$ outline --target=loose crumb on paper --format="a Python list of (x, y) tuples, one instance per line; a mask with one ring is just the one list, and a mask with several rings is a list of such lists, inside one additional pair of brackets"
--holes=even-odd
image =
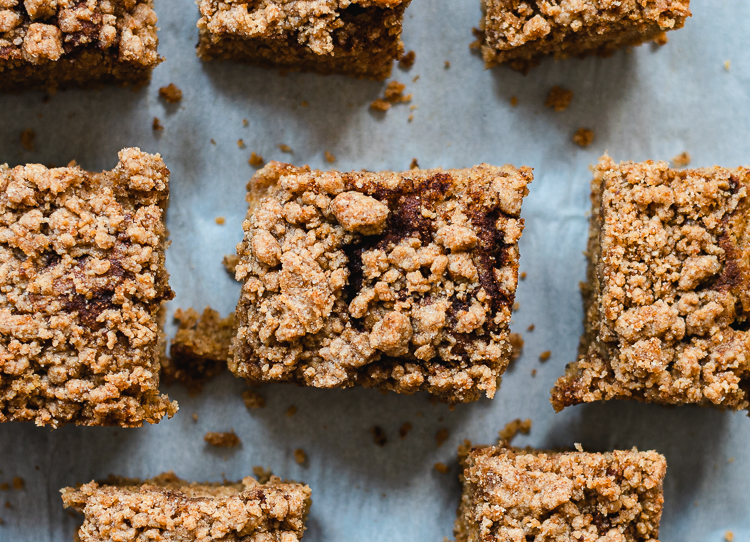
[(434, 470), (442, 474), (447, 474), (449, 471), (449, 467), (445, 464), (441, 462), (438, 462), (434, 464)]
[(547, 350), (549, 351), (545, 351), (540, 354), (539, 359), (541, 362), (545, 362), (549, 360), (551, 356), (551, 351)]
[(262, 156), (251, 151), (251, 155), (249, 160), (248, 161), (249, 164), (254, 167), (259, 168), (263, 166), (265, 162)]
[(451, 68), (451, 64), (450, 61), (445, 61), (444, 64), (444, 69), (446, 69), (446, 70)]
[(266, 404), (266, 400), (261, 394), (254, 390), (247, 390), (242, 393), (243, 400), (245, 407), (249, 410), (264, 408)]
[(412, 428), (412, 424), (409, 422), (405, 422), (399, 429), (399, 437), (403, 439), (404, 438), (408, 435)]
[(226, 221), (225, 217), (221, 216), (215, 218), (215, 221), (217, 225), (224, 225)]
[(13, 489), (16, 490), (20, 490), (24, 488), (25, 486), (25, 480), (21, 477), (14, 477), (12, 481)]
[(293, 151), (291, 147), (285, 144), (279, 144), (278, 146), (281, 151), (281, 152), (288, 153), (293, 153)]
[(522, 355), (524, 344), (524, 340), (521, 334), (517, 333), (510, 333), (509, 337), (509, 341), (511, 345), (512, 349), (510, 359), (511, 363), (516, 360)]
[(172, 83), (164, 87), (159, 88), (159, 96), (167, 102), (172, 104), (180, 102), (183, 98), (183, 94), (181, 90), (177, 86)]
[(291, 417), (295, 415), (298, 409), (295, 405), (291, 405), (287, 410), (286, 412), (286, 416)]
[(304, 465), (307, 461), (307, 455), (303, 449), (299, 448), (294, 451), (294, 455), (295, 461), (298, 465)]
[(449, 437), (449, 433), (447, 428), (441, 428), (436, 434), (436, 443), (437, 447), (439, 447), (443, 445), (448, 438)]
[(249, 123), (247, 119), (243, 119), (242, 121), (243, 127), (245, 127), (249, 126)]
[(246, 146), (243, 139), (238, 139), (237, 144), (239, 149), (244, 149)]
[(336, 157), (333, 154), (326, 150), (324, 153), (325, 160), (329, 163), (333, 163), (336, 161)]
[(36, 135), (34, 131), (30, 129), (26, 129), (21, 132), (20, 137), (20, 141), (22, 146), (26, 151), (33, 152), (35, 149), (35, 139)]
[(532, 427), (532, 423), (531, 419), (522, 420), (518, 418), (506, 424), (504, 428), (498, 432), (500, 440), (510, 444), (513, 439), (520, 433), (525, 435), (529, 434)]
[(370, 103), (370, 108), (371, 110), (384, 112), (390, 110), (391, 104), (383, 99), (379, 98)]
[(654, 43), (660, 46), (666, 45), (668, 42), (668, 37), (666, 33), (667, 32), (660, 32), (653, 40)]
[(199, 418), (199, 417), (198, 413), (194, 412), (193, 411), (192, 416), (193, 422), (198, 422)]
[(733, 542), (734, 538), (734, 533), (730, 530), (729, 530), (725, 532), (724, 536), (724, 540), (727, 542)]
[(535, 324), (528, 325), (527, 332), (533, 332), (535, 329)]
[(565, 111), (571, 103), (574, 96), (573, 92), (560, 86), (553, 86), (550, 91), (545, 101), (545, 106), (553, 109), (557, 112)]
[(235, 447), (241, 444), (241, 441), (234, 431), (230, 430), (229, 432), (209, 432), (204, 435), (204, 441), (210, 445), (216, 447), (220, 447), (224, 448)]
[(420, 166), (419, 165), (417, 158), (413, 158), (410, 165), (410, 170), (419, 169)]
[(378, 426), (374, 426), (369, 430), (373, 437), (374, 443), (379, 446), (385, 446), (387, 442), (387, 438), (385, 432), (382, 427)]
[(691, 156), (688, 152), (684, 152), (672, 158), (673, 167), (678, 168), (683, 168), (688, 166), (691, 162)]
[(587, 147), (593, 143), (595, 135), (593, 131), (589, 129), (585, 128), (579, 128), (576, 132), (573, 137), (573, 142), (582, 147)]
[(152, 130), (155, 131), (161, 131), (165, 128), (164, 127), (161, 123), (158, 117), (154, 117), (152, 123)]
[(726, 71), (730, 71), (731, 66), (731, 62), (730, 60), (726, 60), (724, 63), (724, 67)]
[(310, 104), (306, 101), (302, 101), (300, 104), (301, 107), (308, 107), (309, 105)]
[(415, 51), (411, 50), (403, 54), (399, 60), (399, 67), (406, 70), (410, 69), (414, 64), (416, 59), (416, 55)]
[(512, 107), (516, 107), (518, 104), (518, 98), (515, 96), (511, 96), (510, 101), (510, 103)]
[(396, 81), (392, 81), (388, 83), (384, 92), (384, 97), (377, 99), (370, 104), (370, 108), (377, 111), (388, 111), (394, 104), (411, 102), (412, 94), (404, 95), (405, 85)]
[(527, 278), (527, 274), (526, 272), (522, 272), (520, 275), (520, 279), (523, 280), (525, 280)]

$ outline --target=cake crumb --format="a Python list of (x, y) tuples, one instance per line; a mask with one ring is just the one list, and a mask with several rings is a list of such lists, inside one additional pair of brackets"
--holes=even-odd
[(520, 275), (520, 279), (523, 280), (525, 280), (527, 278), (527, 274), (526, 272), (522, 272)]
[(234, 431), (230, 430), (229, 432), (209, 432), (204, 435), (204, 441), (210, 445), (216, 447), (228, 448), (229, 447), (235, 447), (241, 444), (241, 441)]
[(730, 60), (726, 60), (724, 63), (724, 67), (726, 71), (730, 71), (731, 63), (731, 61)]
[(243, 139), (238, 139), (237, 142), (238, 148), (243, 149), (246, 147), (246, 146)]
[(224, 225), (226, 221), (225, 218), (226, 217), (220, 216), (215, 218), (215, 221), (217, 225)]
[(243, 119), (242, 122), (243, 127), (247, 127), (249, 124), (248, 120), (247, 119)]
[(668, 42), (668, 38), (666, 32), (660, 32), (653, 40), (653, 41), (656, 45), (661, 46), (666, 45)]
[(285, 416), (291, 417), (295, 415), (298, 409), (295, 405), (291, 405), (287, 410), (285, 414), (287, 415)]
[(15, 490), (19, 490), (23, 489), (25, 485), (25, 480), (21, 477), (14, 477), (12, 481), (14, 491)]
[(336, 157), (333, 154), (326, 150), (324, 153), (325, 160), (329, 163), (333, 163), (336, 161)]
[(192, 414), (192, 418), (194, 422), (197, 422), (199, 419), (199, 415), (195, 412), (193, 413)]
[(212, 138), (211, 140), (210, 138), (210, 143), (215, 146), (216, 145), (216, 141)]
[(152, 130), (155, 131), (160, 131), (164, 129), (164, 127), (161, 123), (158, 117), (154, 116), (156, 117), (153, 117), (152, 126)]
[(734, 535), (732, 531), (726, 531), (725, 535), (724, 536), (724, 540), (727, 542), (733, 542), (734, 538)]
[(302, 101), (300, 104), (301, 107), (308, 107), (309, 105), (310, 104), (306, 101)]
[(227, 272), (234, 276), (235, 274), (236, 268), (240, 260), (238, 255), (234, 254), (230, 254), (223, 257), (222, 263)]
[(26, 151), (33, 152), (35, 149), (35, 139), (36, 135), (34, 131), (30, 129), (26, 129), (21, 132), (20, 137), (20, 141), (22, 146)]
[(525, 435), (529, 434), (532, 427), (532, 423), (531, 419), (522, 420), (518, 418), (506, 424), (504, 428), (498, 432), (500, 440), (508, 444), (520, 433)]
[(565, 111), (569, 106), (574, 96), (573, 92), (560, 86), (553, 86), (550, 91), (545, 101), (545, 106), (553, 109), (557, 112)]
[(576, 443), (575, 442), (574, 447), (578, 452), (582, 453), (585, 451), (580, 443)]
[(412, 160), (409, 168), (410, 170), (419, 169), (420, 166), (419, 165), (417, 158), (413, 158)]
[(582, 147), (587, 147), (593, 143), (594, 139), (594, 133), (592, 130), (584, 128), (579, 128), (576, 132), (573, 137), (573, 142)]
[(536, 377), (537, 373), (537, 370), (536, 369), (532, 369), (531, 374), (532, 377)]
[(409, 422), (405, 422), (399, 429), (399, 437), (403, 439), (404, 438), (408, 435), (412, 428), (412, 424)]
[(384, 112), (387, 111), (391, 108), (391, 104), (386, 101), (379, 98), (370, 103), (370, 109), (372, 110)]
[(445, 61), (444, 64), (444, 69), (446, 69), (446, 70), (451, 68), (451, 63), (449, 61)]
[(259, 393), (253, 390), (245, 390), (242, 395), (245, 406), (248, 410), (263, 408), (265, 407), (266, 401), (264, 397)]
[(398, 64), (401, 69), (407, 70), (413, 67), (416, 59), (416, 55), (415, 51), (411, 50), (403, 54), (399, 60)]
[(413, 123), (414, 117), (415, 119), (414, 114), (410, 114), (407, 120), (411, 123), (412, 121)]
[(551, 356), (551, 351), (547, 350), (549, 351), (545, 351), (540, 354), (539, 359), (541, 362), (545, 362), (549, 360)]
[(279, 144), (278, 146), (281, 151), (281, 152), (288, 153), (293, 153), (293, 151), (290, 146), (289, 146), (285, 144)]
[(180, 102), (183, 98), (183, 94), (181, 90), (177, 86), (172, 83), (164, 87), (159, 88), (159, 96), (167, 102), (172, 104)]
[(252, 469), (255, 477), (257, 481), (261, 484), (266, 484), (271, 478), (273, 476), (272, 471), (261, 466), (253, 466)]
[(733, 463), (735, 459), (734, 457), (731, 457), (728, 459), (728, 463), (731, 464)]
[(388, 111), (393, 104), (410, 102), (412, 98), (412, 94), (404, 95), (405, 85), (396, 81), (392, 81), (388, 83), (384, 92), (384, 97), (377, 99), (370, 104), (371, 109), (379, 111)]
[(415, 76), (412, 80), (412, 83), (416, 83), (420, 78), (420, 76), (419, 75)]
[(448, 438), (449, 437), (449, 433), (447, 428), (441, 428), (436, 434), (435, 438), (437, 447), (441, 447)]
[(524, 340), (521, 334), (517, 333), (510, 333), (509, 337), (509, 341), (511, 345), (512, 351), (510, 358), (511, 362), (515, 361), (522, 355), (524, 344)]
[(518, 98), (515, 96), (511, 96), (510, 101), (510, 103), (512, 107), (516, 107), (518, 104)]
[(513, 303), (512, 307), (513, 311), (518, 311), (520, 308), (520, 302), (517, 302), (517, 301)]
[(299, 448), (294, 451), (294, 455), (295, 461), (298, 465), (304, 465), (307, 461), (307, 456), (304, 450), (300, 448)]
[(441, 462), (438, 462), (434, 464), (434, 470), (442, 474), (447, 474), (449, 471), (449, 467), (445, 464)]
[(251, 166), (258, 168), (262, 167), (265, 163), (265, 162), (262, 156), (253, 152), (251, 152), (251, 156), (248, 162)]
[(387, 442), (387, 438), (385, 432), (382, 427), (378, 426), (374, 426), (370, 429), (370, 433), (372, 434), (375, 444), (379, 446), (385, 446)]
[(7, 483), (1, 483), (0, 486), (0, 490), (5, 491), (9, 490), (10, 489), (10, 485)]
[(688, 152), (684, 152), (672, 158), (673, 167), (677, 168), (681, 168), (685, 167), (689, 165), (691, 161), (691, 156)]
[(528, 326), (527, 331), (529, 332), (533, 332), (535, 329), (535, 324), (532, 324)]

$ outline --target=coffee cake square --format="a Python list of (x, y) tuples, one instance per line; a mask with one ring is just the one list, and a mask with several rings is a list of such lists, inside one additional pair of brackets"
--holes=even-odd
[(390, 75), (393, 62), (404, 53), (401, 39), (403, 15), (411, 0), (263, 0), (259, 2), (247, 0), (230, 1), (214, 0), (198, 0), (201, 17), (198, 23), (200, 34), (198, 54), (203, 60), (216, 59), (243, 61), (255, 65), (330, 74), (334, 73), (383, 80)]
[(569, 452), (551, 452), (517, 449), (504, 446), (491, 446), (460, 450), (459, 459), (462, 468), (461, 481), (463, 490), (454, 531), (457, 542), (523, 542), (527, 541), (592, 542), (657, 542), (663, 505), (663, 482), (666, 472), (666, 459), (656, 452), (620, 451), (601, 453)]
[(589, 240), (587, 284), (583, 287), (585, 320), (578, 361), (571, 364), (552, 390), (552, 402), (556, 410), (579, 403), (624, 398), (667, 404), (706, 404), (735, 410), (747, 409), (750, 386), (750, 288), (750, 229), (747, 222), (750, 215), (750, 170), (718, 168), (671, 170), (665, 162), (617, 163), (605, 155), (595, 167), (591, 198), (593, 205)]
[(533, 178), (531, 168), (495, 167), (486, 164), (463, 170), (414, 170), (406, 172), (324, 172), (273, 162), (257, 172), (249, 186), (250, 211), (244, 224), (245, 238), (238, 248), (236, 278), (244, 283), (236, 314), (238, 328), (229, 369), (250, 382), (287, 381), (322, 388), (348, 387), (356, 384), (404, 393), (426, 390), (451, 403), (477, 400), (482, 392), (492, 398), (511, 354), (508, 329), (518, 278), (518, 241), (522, 232), (521, 205)]
[(121, 150), (117, 168), (101, 173), (89, 173), (76, 166), (49, 169), (36, 163), (12, 168), (0, 164), (0, 421), (33, 421), (38, 425), (58, 426), (62, 424), (136, 426), (157, 421), (175, 412), (177, 405), (158, 393), (159, 373), (163, 345), (160, 328), (162, 304), (173, 296), (165, 267), (166, 234), (164, 216), (169, 194), (169, 172), (160, 157), (132, 148)]

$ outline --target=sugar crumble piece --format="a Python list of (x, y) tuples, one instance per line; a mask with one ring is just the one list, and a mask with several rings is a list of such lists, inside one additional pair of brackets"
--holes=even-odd
[(5, 491), (6, 491), (10, 489), (10, 484), (8, 483), (0, 483), (0, 490)]
[(261, 466), (254, 466), (252, 469), (255, 477), (257, 481), (261, 484), (265, 484), (269, 481), (274, 477), (270, 469), (266, 469)]
[(449, 471), (449, 467), (445, 464), (441, 462), (438, 462), (433, 465), (434, 470), (441, 474), (447, 474)]
[(415, 118), (414, 114), (410, 114), (407, 120), (408, 120), (409, 123), (413, 122), (414, 118)]
[(402, 103), (407, 103), (411, 101), (412, 95), (404, 95), (403, 93), (406, 87), (405, 85), (396, 81), (392, 81), (387, 84), (384, 94), (384, 100), (391, 104)]
[(691, 156), (688, 152), (684, 152), (672, 158), (672, 163), (673, 167), (678, 168), (683, 168), (688, 166), (691, 162)]
[(593, 143), (595, 135), (593, 131), (589, 129), (585, 128), (579, 128), (573, 136), (573, 142), (581, 147), (587, 147)]
[(234, 277), (236, 270), (236, 268), (240, 260), (236, 254), (230, 254), (223, 257), (222, 263), (226, 271)]
[(224, 225), (226, 221), (225, 217), (221, 216), (215, 218), (215, 223), (218, 225)]
[(522, 280), (525, 280), (527, 278), (527, 274), (526, 272), (522, 272), (519, 277), (521, 281)]
[(21, 132), (20, 137), (20, 142), (22, 146), (26, 151), (33, 152), (35, 149), (35, 142), (36, 134), (34, 130), (30, 129), (26, 129)]
[(437, 447), (441, 447), (449, 437), (449, 433), (447, 428), (441, 428), (441, 429), (437, 431), (435, 438)]
[(379, 98), (370, 103), (370, 108), (371, 110), (384, 112), (390, 110), (392, 106), (392, 104), (383, 99)]
[(550, 91), (545, 101), (545, 107), (552, 108), (557, 112), (561, 112), (566, 110), (569, 106), (574, 96), (573, 92), (559, 86), (553, 86)]
[(295, 462), (299, 465), (303, 465), (307, 463), (307, 455), (303, 449), (299, 448), (294, 451), (294, 456)]
[(499, 431), (498, 435), (500, 440), (509, 445), (516, 436), (520, 433), (526, 435), (530, 433), (532, 427), (532, 423), (531, 419), (522, 420), (518, 418), (506, 424), (503, 429)]
[(152, 130), (156, 132), (158, 132), (164, 130), (164, 126), (161, 123), (160, 119), (157, 117), (153, 117), (152, 126)]
[(539, 357), (540, 362), (545, 362), (549, 360), (551, 356), (552, 352), (548, 350), (541, 353)]
[(265, 162), (262, 156), (251, 151), (251, 155), (248, 161), (249, 164), (254, 167), (259, 168), (264, 166)]
[(243, 127), (248, 127), (249, 125), (249, 121), (247, 119), (243, 119), (242, 122)]
[(290, 146), (289, 146), (285, 144), (279, 144), (278, 146), (281, 152), (286, 153), (293, 153), (293, 151)]
[(509, 333), (509, 339), (512, 349), (510, 360), (512, 362), (518, 359), (522, 355), (524, 344), (524, 340), (521, 334), (517, 333)]
[(199, 417), (198, 413), (194, 412), (193, 411), (192, 416), (193, 422), (198, 422), (199, 418)]
[(416, 59), (416, 55), (415, 51), (411, 50), (402, 55), (399, 60), (398, 64), (401, 69), (408, 70), (412, 68), (415, 63)]
[(382, 427), (378, 426), (373, 426), (370, 430), (370, 432), (373, 437), (374, 443), (379, 446), (385, 446), (387, 442), (386, 434)]
[(531, 374), (532, 377), (536, 377), (537, 373), (537, 369), (532, 369)]
[(215, 145), (214, 146), (217, 144), (215, 140), (216, 139), (211, 138), (210, 141), (211, 145)]
[(733, 542), (734, 538), (734, 533), (730, 530), (729, 530), (725, 532), (724, 536), (724, 540), (727, 542)]
[(242, 393), (243, 400), (245, 407), (249, 410), (264, 408), (266, 404), (266, 400), (261, 394), (254, 390), (247, 390)]
[(412, 170), (419, 169), (420, 167), (417, 158), (413, 158), (410, 164), (409, 169)]
[(416, 83), (420, 78), (420, 75), (416, 75), (412, 80), (412, 83)]
[(243, 139), (238, 139), (237, 142), (238, 148), (243, 149), (246, 147), (246, 146)]
[(24, 489), (25, 485), (25, 480), (21, 477), (16, 476), (12, 480), (12, 486), (14, 490), (20, 490)]
[(444, 69), (446, 69), (446, 70), (451, 68), (451, 64), (450, 61), (446, 61), (448, 60), (444, 61)]
[(519, 102), (517, 97), (515, 96), (511, 96), (510, 99), (510, 103), (512, 107), (516, 107), (517, 106)]
[(724, 63), (724, 67), (726, 72), (730, 71), (731, 66), (731, 62), (730, 60), (726, 60)]
[(404, 438), (406, 437), (413, 427), (411, 423), (409, 422), (404, 422), (399, 429), (399, 437), (403, 439)]
[(207, 432), (204, 436), (204, 441), (211, 446), (225, 448), (236, 447), (240, 445), (241, 441), (234, 431), (230, 430), (229, 432)]
[(286, 414), (287, 417), (291, 417), (295, 415), (296, 414), (298, 409), (295, 405), (291, 405), (287, 410), (285, 414)]
[(535, 326), (536, 325), (532, 324), (528, 326), (527, 331), (529, 332), (533, 332), (535, 330)]
[(667, 44), (668, 42), (668, 37), (666, 32), (661, 32), (655, 36), (652, 41), (657, 45), (659, 46), (663, 46)]
[(512, 307), (513, 311), (518, 311), (520, 308), (520, 302), (516, 301), (513, 305)]
[(164, 99), (167, 103), (174, 104), (178, 103), (182, 100), (183, 96), (183, 91), (171, 82), (168, 86), (160, 87), (158, 92), (160, 97)]
[(325, 159), (328, 163), (333, 163), (336, 161), (336, 157), (331, 153), (328, 151), (324, 151), (324, 155)]

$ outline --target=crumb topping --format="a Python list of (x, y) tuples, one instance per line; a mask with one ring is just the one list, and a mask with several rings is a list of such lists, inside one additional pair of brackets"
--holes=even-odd
[(477, 399), (481, 390), (491, 397), (509, 360), (511, 350), (508, 327), (517, 284), (518, 242), (524, 225), (519, 210), (532, 176), (530, 168), (480, 166), (467, 170), (413, 170), (402, 173), (357, 173), (322, 172), (273, 162), (257, 173), (250, 184), (250, 211), (244, 225), (245, 239), (238, 247), (237, 279), (245, 283), (237, 312), (238, 328), (230, 370), (252, 382), (283, 380), (318, 387), (346, 387), (357, 383), (409, 394), (423, 388), (452, 402)]

